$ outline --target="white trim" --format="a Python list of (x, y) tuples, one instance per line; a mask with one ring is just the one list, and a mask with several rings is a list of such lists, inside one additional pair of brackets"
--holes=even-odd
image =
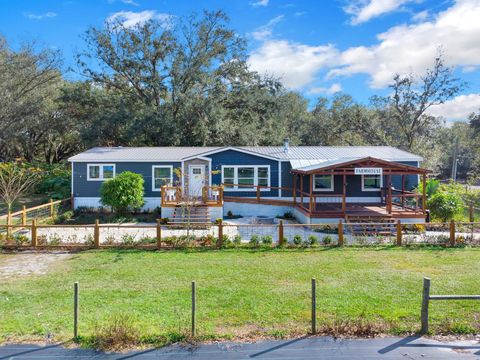
[[(88, 163), (87, 166), (87, 181), (103, 181), (111, 179), (111, 178), (104, 179), (104, 171), (103, 167), (108, 166), (112, 166), (113, 168), (113, 179), (116, 175), (116, 165), (112, 163)], [(99, 168), (99, 178), (90, 178), (90, 173), (89, 168), (93, 166), (98, 166)]]
[[(332, 174), (314, 174), (313, 177), (313, 191), (322, 192), (333, 192), (334, 190), (334, 175)], [(330, 187), (328, 188), (316, 188), (316, 184), (315, 179), (316, 176), (330, 176)]]
[(155, 188), (155, 176), (154, 172), (156, 168), (166, 168), (170, 169), (170, 186), (173, 186), (173, 165), (152, 165), (152, 171), (151, 169), (152, 178), (152, 191), (161, 191), (161, 188)]
[(71, 162), (71, 195), (73, 198), (75, 193), (74, 190), (74, 162)]
[[(383, 175), (361, 175), (361, 184), (362, 192), (376, 192), (381, 191), (381, 189), (383, 186)], [(380, 178), (380, 188), (370, 189), (365, 189), (364, 184), (364, 176), (379, 176)]]
[[(271, 170), (270, 165), (221, 165), (221, 182), (224, 186), (224, 191), (245, 192), (249, 192), (256, 191), (255, 186), (259, 185), (258, 184), (258, 168), (268, 168), (268, 177), (267, 186), (270, 187), (271, 183)], [(224, 168), (234, 168), (234, 184), (238, 184), (238, 168), (254, 168), (254, 183), (251, 188), (240, 188), (237, 186), (233, 187), (229, 187), (226, 185), (224, 183)], [(270, 189), (260, 189), (260, 191), (270, 191)]]
[(230, 150), (237, 151), (243, 153), (249, 154), (255, 156), (266, 158), (272, 160), (278, 161), (279, 159), (278, 157), (274, 157), (272, 156), (266, 155), (251, 151), (230, 146), (222, 148), (218, 149), (217, 149), (202, 153), (198, 155), (193, 156), (193, 155), (182, 159), (185, 160), (189, 160), (193, 158), (196, 158), (209, 155), (214, 154), (221, 152)]

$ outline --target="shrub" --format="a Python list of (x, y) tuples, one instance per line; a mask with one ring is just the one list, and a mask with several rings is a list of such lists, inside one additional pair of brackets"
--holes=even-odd
[(259, 237), (256, 235), (252, 235), (250, 241), (249, 240), (250, 245), (254, 246), (258, 246), (259, 244)]
[(129, 234), (123, 234), (121, 237), (121, 241), (123, 245), (125, 245), (130, 246), (134, 244), (135, 239), (133, 235)]
[(302, 236), (298, 234), (296, 234), (293, 238), (293, 243), (298, 246), (302, 244)]
[(325, 245), (330, 245), (332, 242), (332, 237), (328, 235), (326, 237), (325, 235), (322, 239), (322, 243)]
[(231, 245), (232, 242), (229, 236), (225, 234), (223, 234), (222, 238), (222, 242), (223, 246), (226, 246)]
[(242, 238), (241, 235), (238, 234), (234, 236), (233, 243), (236, 245), (240, 245), (241, 243)]
[(271, 245), (273, 241), (272, 236), (268, 235), (264, 236), (263, 235), (261, 239), (262, 243), (262, 244), (267, 245)]
[(310, 235), (308, 238), (309, 245), (317, 245), (318, 243), (318, 237), (314, 235)]
[(137, 344), (140, 337), (140, 333), (138, 328), (135, 324), (134, 320), (130, 315), (122, 313), (123, 314), (116, 314), (109, 319), (107, 323), (100, 326), (96, 326), (95, 333), (93, 339), (93, 344), (95, 348), (103, 350), (119, 350)]
[(215, 241), (215, 239), (213, 235), (212, 234), (208, 234), (204, 236), (203, 236), (201, 240), (203, 246), (211, 246)]
[(21, 246), (25, 245), (30, 244), (30, 240), (26, 235), (22, 234), (14, 234), (13, 237), (17, 246)]
[(293, 220), (294, 218), (294, 216), (292, 212), (288, 211), (284, 213), (283, 218), (289, 220)]
[(141, 208), (144, 204), (144, 181), (142, 175), (127, 171), (118, 175), (114, 178), (106, 181), (102, 183), (100, 191), (101, 193), (101, 204), (109, 206), (115, 211), (123, 212), (129, 209), (131, 210)]
[(169, 222), (169, 218), (161, 218), (160, 220), (160, 224), (165, 225), (167, 225)]
[(74, 212), (71, 210), (69, 210), (59, 215), (55, 218), (55, 223), (64, 223), (70, 220), (74, 217)]
[(234, 216), (232, 212), (232, 211), (229, 210), (227, 213), (227, 218), (233, 218)]
[(65, 165), (61, 164), (50, 165), (44, 164), (38, 164), (42, 171), (41, 174), (41, 178), (39, 182), (35, 187), (35, 192), (37, 193), (44, 194), (51, 198), (56, 200), (68, 198), (71, 193), (71, 172)]
[(460, 195), (456, 193), (452, 192), (436, 192), (428, 201), (428, 206), (430, 210), (433, 217), (439, 219), (444, 222), (446, 222), (462, 212), (463, 208), (463, 201)]
[(60, 245), (62, 239), (59, 235), (55, 234), (52, 234), (48, 239), (48, 245), (56, 246)]

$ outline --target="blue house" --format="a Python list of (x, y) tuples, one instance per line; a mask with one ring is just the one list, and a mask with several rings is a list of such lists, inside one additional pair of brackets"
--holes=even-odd
[(402, 222), (419, 222), (425, 219), (424, 195), (413, 191), (421, 181), (425, 182), (427, 170), (420, 167), (422, 157), (396, 148), (384, 146), (347, 146), (337, 147), (315, 146), (290, 146), (286, 140), (283, 146), (201, 147), (109, 147), (93, 148), (70, 158), (72, 166), (72, 196), (75, 207), (100, 207), (100, 187), (103, 182), (124, 171), (131, 171), (143, 175), (145, 182), (145, 209), (161, 208), (162, 217), (177, 217), (179, 208), (189, 203), (208, 219), (220, 218), (231, 212), (236, 215), (251, 216), (275, 216), (290, 212), (302, 223), (330, 222), (357, 217), (402, 219)]

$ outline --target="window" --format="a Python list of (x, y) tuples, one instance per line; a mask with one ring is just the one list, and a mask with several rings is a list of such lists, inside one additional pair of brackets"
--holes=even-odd
[[(224, 185), (226, 190), (245, 191), (251, 191), (255, 189), (255, 185), (269, 187), (270, 185), (270, 166), (222, 166), (222, 182)], [(261, 191), (269, 191), (269, 189), (265, 188)], [(229, 184), (233, 184), (230, 187)]]
[(173, 167), (171, 166), (152, 166), (152, 190), (161, 190), (161, 187), (165, 185), (172, 185), (173, 181), (172, 172), (173, 174)]
[(318, 191), (333, 191), (334, 189), (333, 179), (333, 175), (314, 175), (314, 183), (313, 190)]
[(362, 191), (379, 191), (383, 185), (383, 180), (381, 175), (362, 175)]
[(113, 164), (88, 164), (87, 167), (87, 180), (90, 181), (101, 181), (113, 178), (115, 175), (115, 165)]

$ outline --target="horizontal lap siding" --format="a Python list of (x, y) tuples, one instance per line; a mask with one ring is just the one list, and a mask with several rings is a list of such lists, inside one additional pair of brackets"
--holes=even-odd
[[(209, 155), (208, 157), (212, 159), (212, 182), (214, 184), (220, 184), (222, 180), (221, 170), (222, 166), (235, 165), (270, 165), (270, 186), (279, 186), (278, 181), (278, 176), (279, 172), (278, 165), (278, 161), (265, 158), (233, 150), (226, 150), (221, 152)], [(256, 191), (225, 191), (224, 195), (228, 196), (249, 197), (256, 197)], [(278, 196), (278, 190), (273, 190), (271, 191), (261, 191), (262, 197), (267, 196)]]
[[(117, 163), (113, 162), (96, 162), (84, 163), (76, 162), (72, 164), (73, 166), (73, 193), (75, 197), (100, 197), (100, 188), (103, 181), (87, 181), (87, 164), (115, 164), (116, 175), (127, 170), (142, 175), (145, 181), (144, 186), (145, 191), (144, 194), (145, 197), (160, 197), (160, 191), (152, 191), (152, 165), (167, 166), (172, 165), (174, 169), (182, 167), (180, 162), (154, 162), (150, 163), (138, 162), (121, 162)], [(174, 174), (174, 183), (178, 183), (178, 180)]]

